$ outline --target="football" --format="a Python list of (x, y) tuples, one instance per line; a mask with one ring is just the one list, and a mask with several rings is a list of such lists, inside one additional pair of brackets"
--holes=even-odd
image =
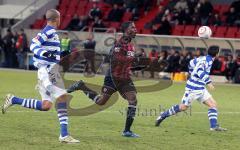
[(201, 26), (198, 30), (198, 36), (201, 38), (206, 38), (207, 39), (211, 37), (212, 33), (212, 31), (210, 27), (206, 26)]

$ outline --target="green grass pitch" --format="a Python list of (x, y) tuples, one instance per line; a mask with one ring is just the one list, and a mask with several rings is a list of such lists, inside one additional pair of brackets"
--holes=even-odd
[[(81, 149), (96, 150), (126, 150), (130, 149), (145, 150), (213, 150), (239, 150), (240, 128), (240, 101), (239, 96), (240, 86), (228, 85), (216, 85), (216, 90), (211, 93), (218, 102), (219, 114), (219, 122), (223, 127), (228, 128), (229, 131), (222, 133), (210, 132), (207, 114), (207, 108), (196, 102), (193, 103), (191, 115), (189, 111), (178, 115), (168, 119), (164, 122), (161, 127), (154, 127), (154, 123), (156, 118), (155, 114), (151, 114), (146, 115), (145, 111), (152, 109), (157, 109), (160, 105), (164, 108), (168, 108), (172, 105), (180, 102), (184, 91), (184, 83), (174, 83), (171, 87), (157, 92), (147, 93), (138, 93), (138, 104), (141, 109), (137, 114), (132, 130), (139, 134), (142, 138), (134, 139), (125, 138), (120, 135), (125, 122), (125, 117), (122, 111), (127, 107), (127, 103), (122, 98), (114, 105), (108, 109), (92, 115), (82, 117), (76, 116), (70, 117), (70, 132), (73, 137), (80, 139), (80, 144), (72, 145), (61, 144), (58, 142), (59, 130), (59, 125), (55, 108), (48, 112), (40, 112), (23, 108), (18, 106), (11, 107), (5, 115), (0, 114), (0, 150), (60, 150), (66, 149), (77, 150)], [(2, 104), (4, 96), (9, 92), (21, 97), (32, 98), (40, 98), (38, 93), (35, 89), (36, 81), (36, 72), (4, 70), (0, 70), (0, 95)], [(91, 103), (82, 93), (78, 92), (74, 94), (71, 106), (77, 108), (88, 107)], [(72, 75), (68, 77), (76, 80), (80, 78), (90, 83), (102, 85), (103, 77), (85, 78), (81, 75)], [(141, 81), (141, 85), (154, 83), (156, 81)]]

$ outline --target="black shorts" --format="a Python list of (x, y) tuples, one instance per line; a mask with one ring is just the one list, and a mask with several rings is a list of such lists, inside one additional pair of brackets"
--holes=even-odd
[(121, 80), (117, 80), (113, 81), (112, 77), (108, 76), (105, 76), (104, 83), (104, 85), (102, 91), (105, 94), (111, 95), (115, 92), (118, 91), (122, 96), (127, 92), (136, 92), (136, 88), (135, 88), (134, 84), (131, 79)]

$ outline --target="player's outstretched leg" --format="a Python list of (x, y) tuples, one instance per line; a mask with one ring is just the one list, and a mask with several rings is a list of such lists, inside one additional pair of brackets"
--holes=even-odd
[(227, 131), (227, 129), (220, 127), (218, 123), (218, 114), (216, 101), (211, 97), (209, 99), (204, 102), (204, 104), (208, 106), (209, 107), (208, 111), (208, 115), (210, 126), (210, 131)]
[(92, 90), (86, 86), (82, 80), (78, 81), (70, 86), (67, 90), (68, 93), (71, 93), (75, 91), (79, 90), (83, 91), (85, 95), (86, 95), (92, 100), (95, 102), (99, 97), (98, 93)]
[(17, 97), (11, 94), (7, 94), (5, 100), (4, 104), (2, 106), (2, 112), (3, 114), (6, 113), (7, 109), (13, 105), (21, 105), (22, 107), (38, 110), (42, 111), (46, 110), (42, 108), (42, 102), (41, 100), (31, 99), (26, 99)]
[(182, 111), (184, 111), (189, 107), (183, 104), (179, 104), (181, 105), (175, 105), (171, 107), (171, 108), (166, 111), (161, 113), (157, 119), (156, 118), (155, 126), (159, 126), (163, 120), (167, 119), (166, 118), (176, 114)]
[(136, 138), (140, 136), (131, 131), (131, 127), (133, 123), (136, 112), (137, 99), (136, 98), (136, 92), (127, 92), (126, 94), (125, 92), (126, 99), (127, 99), (129, 104), (128, 107), (127, 115), (126, 119), (125, 128), (123, 132), (122, 131), (122, 136), (129, 137), (131, 137)]

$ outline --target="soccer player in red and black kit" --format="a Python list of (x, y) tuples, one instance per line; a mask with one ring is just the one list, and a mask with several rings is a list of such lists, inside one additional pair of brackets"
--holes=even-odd
[(136, 35), (137, 31), (134, 22), (126, 22), (121, 25), (122, 29), (123, 35), (118, 41), (116, 41), (114, 45), (110, 51), (110, 67), (105, 76), (104, 83), (101, 94), (100, 95), (94, 91), (88, 88), (83, 82), (84, 81), (79, 81), (75, 83), (69, 87), (68, 92), (70, 93), (77, 90), (81, 90), (92, 100), (99, 105), (104, 105), (110, 98), (112, 94), (118, 91), (124, 99), (128, 100), (128, 108), (126, 122), (124, 131), (122, 132), (122, 136), (129, 137), (139, 137), (139, 135), (133, 133), (130, 129), (134, 120), (135, 115), (136, 111), (137, 101), (136, 93), (137, 95), (136, 89), (130, 77), (130, 72), (135, 69), (138, 70), (142, 67), (132, 67), (135, 61), (134, 54), (135, 50), (133, 44), (132, 46), (131, 41)]

